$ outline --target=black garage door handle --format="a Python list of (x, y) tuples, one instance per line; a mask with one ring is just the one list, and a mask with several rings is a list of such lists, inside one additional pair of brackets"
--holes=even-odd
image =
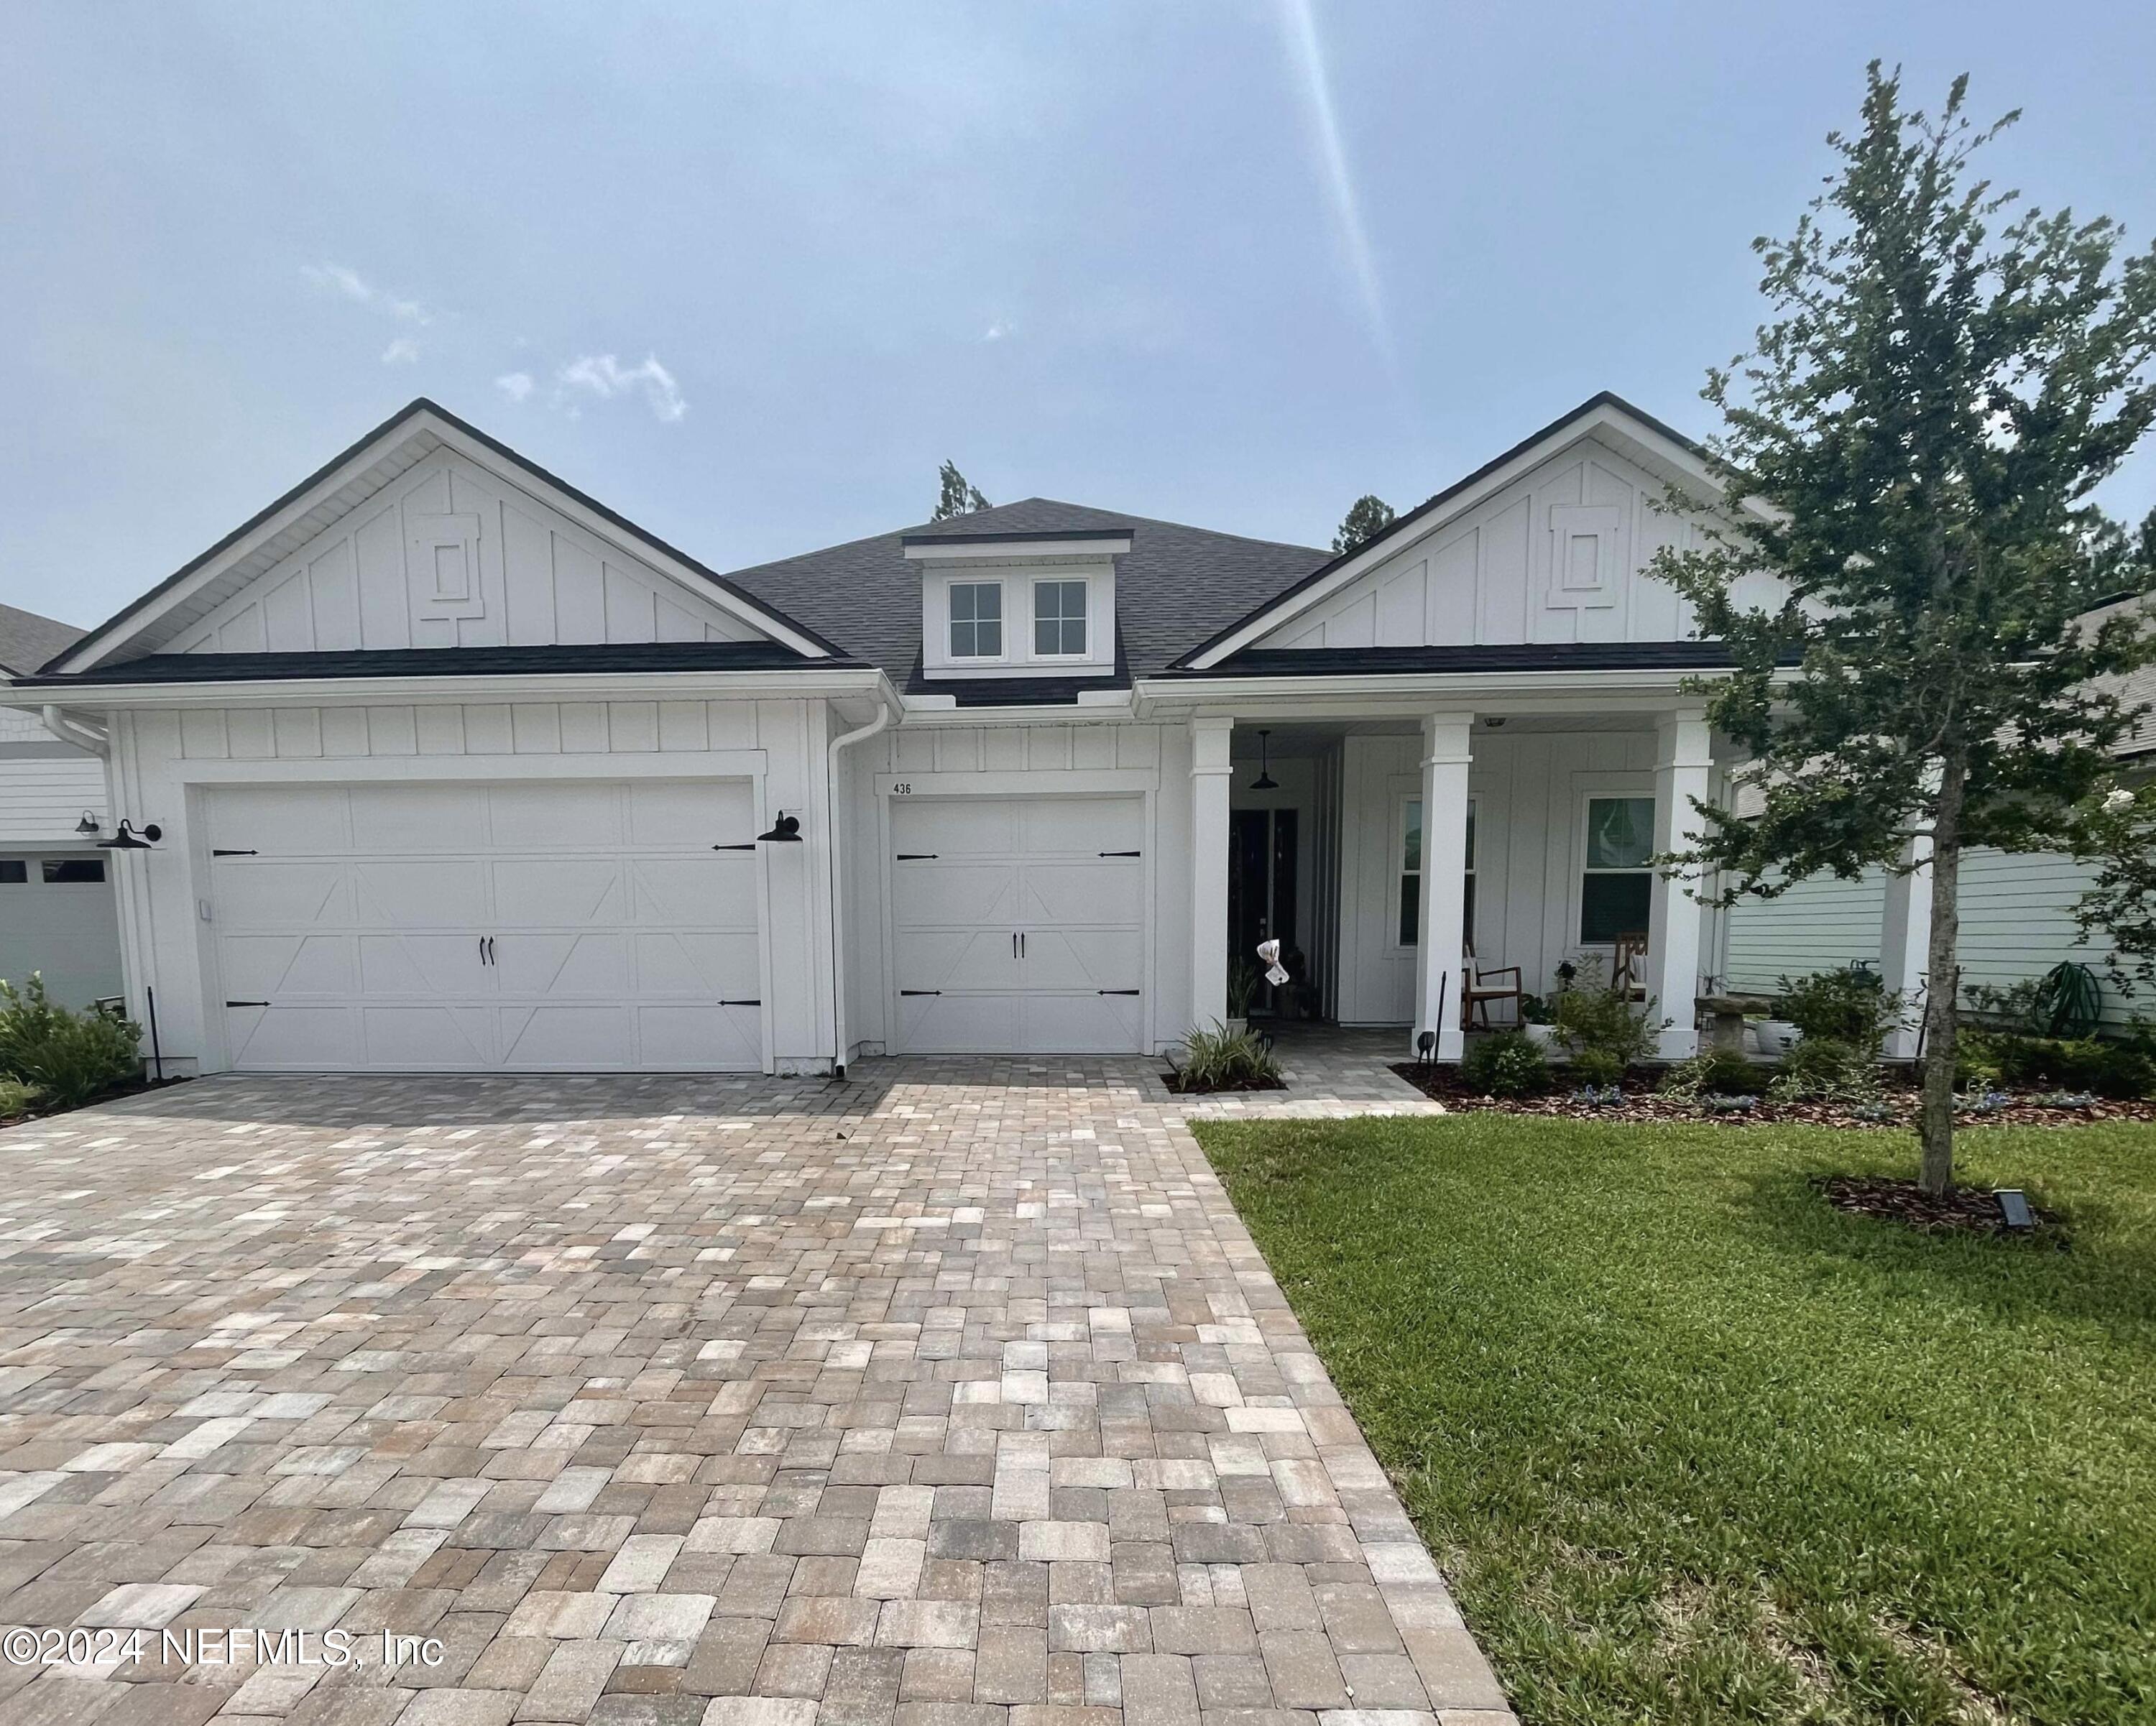
[(1139, 858), (1142, 852), (1137, 850), (1127, 851), (1101, 851), (1096, 854), (1102, 858)]
[(898, 992), (901, 996), (941, 996), (941, 990), (911, 990), (901, 988)]
[(737, 1000), (721, 999), (718, 1004), (727, 1006), (761, 1006), (760, 997), (756, 999), (742, 999)]
[(1142, 994), (1140, 989), (1101, 989), (1096, 991), (1096, 994), (1103, 996), (1136, 996)]
[(257, 1006), (266, 1007), (272, 1003), (265, 1000), (258, 1001), (251, 1000), (227, 1000), (223, 1004), (228, 1008)]
[(896, 853), (894, 860), (937, 860), (939, 854), (934, 853)]

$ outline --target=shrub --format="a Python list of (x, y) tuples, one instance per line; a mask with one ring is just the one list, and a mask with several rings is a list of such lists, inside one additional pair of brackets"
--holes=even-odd
[(122, 1017), (100, 1012), (77, 1013), (49, 1001), (40, 976), (34, 974), (20, 987), (0, 979), (0, 1075), (39, 1088), (56, 1106), (76, 1106), (136, 1076), (140, 1068), (139, 1027)]
[(2093, 1093), (2114, 1099), (2139, 1099), (2156, 1091), (2156, 1063), (2140, 1043), (2092, 1037), (2056, 1038), (1996, 1030), (1969, 1032), (1957, 1045), (1958, 1080), (1966, 1087), (1999, 1083), (2024, 1088), (2042, 1085)]
[(1227, 984), (1227, 1003), (1229, 1017), (1246, 1018), (1264, 981), (1263, 972), (1250, 958), (1239, 955), (1230, 965)]
[(1548, 1072), (1543, 1054), (1532, 1042), (1517, 1032), (1505, 1032), (1481, 1037), (1470, 1043), (1461, 1062), (1461, 1077), (1471, 1087), (1491, 1097), (1512, 1097), (1537, 1093), (1548, 1087)]
[(1784, 1059), (1769, 1088), (1769, 1094), (1784, 1101), (1807, 1100), (1855, 1103), (1876, 1098), (1881, 1086), (1877, 1060), (1874, 1049), (1844, 1040), (1807, 1035)]
[(2038, 979), (2026, 979), (2008, 986), (1970, 984), (1964, 991), (1973, 1013), (1988, 1027), (2044, 1038), (2079, 1040), (2092, 1036), (2101, 1022), (2102, 991), (2095, 973), (2087, 965), (2071, 960), (2060, 962)]
[(1796, 1026), (1806, 1041), (1818, 1039), (1842, 1043), (1876, 1053), (1887, 1033), (1900, 1023), (1902, 1003), (1899, 993), (1884, 990), (1881, 978), (1871, 972), (1851, 968), (1818, 973), (1794, 981), (1785, 976), (1778, 979), (1778, 1017)]
[(1744, 1097), (1764, 1094), (1774, 1075), (1774, 1069), (1752, 1062), (1736, 1050), (1711, 1047), (1691, 1059), (1671, 1068), (1659, 1088), (1664, 1093), (1686, 1099), (1717, 1097)]
[(1574, 1056), (1572, 1064), (1577, 1076), (1589, 1089), (1597, 1091), (1616, 1088), (1625, 1071), (1628, 1063), (1609, 1050), (1594, 1047), (1581, 1048)]
[(39, 1087), (12, 1078), (0, 1078), (0, 1119), (13, 1119), (33, 1113), (44, 1099), (44, 1093)]
[(1228, 1089), (1280, 1083), (1279, 1065), (1269, 1043), (1253, 1031), (1234, 1032), (1218, 1023), (1211, 1030), (1194, 1030), (1186, 1039), (1184, 1060), (1178, 1071), (1180, 1088), (1186, 1092)]
[(1636, 1007), (1624, 993), (1602, 985), (1598, 960), (1585, 960), (1586, 978), (1559, 991), (1550, 1005), (1558, 1037), (1571, 1054), (1573, 1064), (1586, 1074), (1589, 1055), (1596, 1056), (1596, 1070), (1611, 1072), (1611, 1083), (1630, 1066), (1653, 1053), (1656, 1029), (1647, 1011)]

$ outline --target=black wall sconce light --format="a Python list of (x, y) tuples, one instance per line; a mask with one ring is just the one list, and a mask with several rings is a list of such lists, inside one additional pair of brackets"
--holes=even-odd
[(74, 832), (85, 837), (94, 837), (100, 832), (100, 826), (95, 814), (91, 812), (85, 810), (74, 827)]
[(120, 822), (114, 837), (97, 842), (98, 848), (116, 849), (150, 849), (162, 838), (162, 827), (155, 823), (146, 824), (138, 831), (130, 822), (124, 819)]
[(801, 841), (800, 823), (798, 817), (788, 815), (781, 810), (771, 830), (757, 836), (758, 843), (798, 843)]
[(1258, 734), (1260, 740), (1260, 772), (1259, 777), (1248, 787), (1254, 791), (1267, 791), (1278, 788), (1277, 783), (1269, 773), (1269, 730), (1260, 729)]

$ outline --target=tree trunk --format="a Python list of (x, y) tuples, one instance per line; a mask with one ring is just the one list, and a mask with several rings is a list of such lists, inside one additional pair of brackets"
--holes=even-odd
[(1923, 1023), (1922, 1088), (1919, 1124), (1921, 1146), (1919, 1184), (1926, 1193), (1942, 1196), (1952, 1188), (1953, 1171), (1953, 1133), (1958, 1027), (1958, 868), (1961, 858), (1962, 810), (1967, 767), (1958, 750), (1944, 761), (1933, 823), (1932, 894)]

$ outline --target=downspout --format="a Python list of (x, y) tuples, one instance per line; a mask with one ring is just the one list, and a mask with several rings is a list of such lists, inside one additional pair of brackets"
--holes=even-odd
[(839, 866), (839, 833), (842, 803), (837, 769), (841, 751), (889, 728), (895, 716), (893, 700), (880, 682), (878, 713), (868, 722), (829, 740), (827, 764), (827, 806), (830, 826), (827, 850), (830, 894), (832, 975), (834, 987), (834, 1076), (844, 1080), (848, 1043), (846, 1024), (847, 981), (843, 932), (843, 873)]
[(102, 758), (110, 759), (110, 740), (108, 734), (85, 725), (67, 715), (57, 704), (45, 704), (40, 710), (41, 722), (52, 735), (61, 740)]

